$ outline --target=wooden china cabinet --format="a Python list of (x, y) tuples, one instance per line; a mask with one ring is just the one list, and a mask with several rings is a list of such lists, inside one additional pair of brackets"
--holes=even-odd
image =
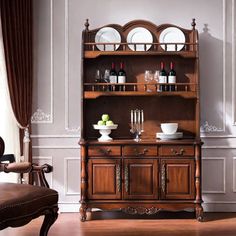
[[(86, 211), (93, 208), (98, 208), (104, 210), (119, 210), (131, 214), (154, 214), (161, 210), (168, 210), (173, 211), (191, 209), (195, 210), (197, 220), (201, 221), (203, 217), (201, 190), (201, 146), (199, 120), (200, 115), (199, 92), (199, 56), (198, 33), (195, 27), (195, 20), (193, 19), (190, 30), (169, 24), (156, 25), (142, 20), (132, 21), (123, 26), (112, 24), (104, 26), (113, 28), (120, 33), (121, 43), (99, 43), (100, 49), (95, 42), (95, 36), (101, 28), (90, 30), (88, 20), (85, 24), (85, 29), (82, 34), (82, 131), (80, 143), (81, 147), (81, 221), (86, 221)], [(174, 62), (177, 79), (175, 86), (175, 91), (157, 92), (158, 83), (154, 82), (147, 84), (144, 80), (144, 71), (148, 69), (154, 71), (159, 69), (162, 61), (167, 65)], [(117, 66), (121, 61), (124, 62), (127, 78), (124, 91), (108, 91), (108, 86), (117, 86), (117, 84), (95, 83), (95, 74), (97, 69), (103, 71), (110, 68), (113, 61)], [(93, 127), (104, 113), (108, 113), (113, 121), (118, 124), (118, 128), (112, 131), (112, 142), (101, 142), (97, 140), (100, 135)], [(137, 108), (143, 110), (145, 119), (144, 124), (144, 131), (141, 136), (141, 141), (135, 142), (130, 131), (130, 111)], [(136, 27), (143, 27), (152, 33), (153, 43), (142, 43), (144, 50), (138, 50), (138, 44), (133, 43), (132, 49), (127, 41), (127, 34)], [(183, 132), (183, 138), (174, 140), (161, 140), (156, 138), (156, 133), (161, 132), (160, 124), (165, 122), (175, 122), (179, 124), (178, 131)], [(158, 40), (162, 31), (170, 26), (180, 29), (186, 38), (180, 50), (177, 43), (163, 43)], [(147, 92), (147, 87), (151, 88), (153, 92)], [(168, 50), (170, 44), (174, 49)], [(107, 46), (115, 48), (107, 50)]]

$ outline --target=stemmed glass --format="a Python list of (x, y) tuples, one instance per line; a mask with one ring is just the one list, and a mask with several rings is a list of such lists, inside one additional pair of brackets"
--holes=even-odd
[(156, 70), (154, 74), (154, 80), (156, 81), (157, 85), (156, 86), (156, 90), (159, 91), (159, 85), (158, 87), (159, 79), (159, 75), (160, 71)]
[[(152, 71), (148, 70), (145, 70), (144, 79), (147, 83), (150, 83), (153, 79), (153, 75)], [(148, 86), (147, 84), (147, 90), (145, 91), (149, 92), (153, 92), (152, 91)]]

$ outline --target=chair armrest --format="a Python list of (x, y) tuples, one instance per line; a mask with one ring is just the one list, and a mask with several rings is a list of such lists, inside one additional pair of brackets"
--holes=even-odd
[(6, 173), (12, 172), (19, 173), (32, 173), (33, 175), (33, 182), (37, 185), (47, 187), (49, 188), (49, 186), (45, 177), (44, 173), (48, 173), (52, 172), (53, 168), (53, 167), (47, 164), (41, 165), (41, 166), (27, 162), (22, 162), (18, 163), (0, 163), (0, 172), (2, 171)]
[(6, 173), (12, 172), (17, 173), (30, 173), (32, 170), (32, 164), (28, 162), (23, 162), (21, 163), (9, 163), (11, 164), (6, 163), (2, 163), (0, 164), (1, 168), (0, 170)]

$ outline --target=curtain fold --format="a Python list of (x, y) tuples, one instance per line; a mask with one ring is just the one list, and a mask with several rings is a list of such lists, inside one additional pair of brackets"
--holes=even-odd
[[(6, 64), (8, 84), (12, 108), (16, 119), (21, 129), (21, 136), (25, 132), (27, 137), (30, 127), (30, 121), (32, 113), (32, 95), (33, 73), (33, 34), (32, 30), (33, 20), (33, 15), (32, 0), (0, 0), (0, 9), (2, 26), (2, 30), (4, 47)], [(27, 144), (25, 145), (29, 149), (23, 151), (29, 153), (31, 153), (31, 147)], [(32, 161), (31, 155), (27, 160)], [(29, 139), (24, 139), (28, 142), (29, 142)], [(21, 149), (21, 154), (24, 153)], [(23, 142), (22, 138), (20, 142)]]

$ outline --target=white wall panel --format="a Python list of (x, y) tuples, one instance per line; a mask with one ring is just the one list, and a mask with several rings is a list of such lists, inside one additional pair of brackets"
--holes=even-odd
[(65, 167), (64, 176), (64, 185), (65, 195), (80, 195), (80, 159), (76, 157), (66, 157), (64, 160), (64, 169)]
[(226, 175), (225, 177), (226, 172), (225, 168), (226, 168), (225, 162), (225, 158), (223, 157), (206, 157), (208, 158), (203, 158), (202, 171), (203, 182), (202, 186), (202, 190), (203, 194), (206, 193), (215, 193), (213, 194), (221, 193), (225, 193), (226, 185)]
[(235, 69), (236, 41), (235, 27), (236, 23), (235, 8), (235, 0), (157, 0), (129, 0), (120, 0), (118, 5), (116, 0), (102, 0), (98, 1), (90, 0), (34, 0), (34, 84), (32, 137), (33, 153), (34, 157), (51, 157), (54, 168), (52, 176), (53, 187), (59, 191), (59, 203), (61, 211), (79, 211), (79, 205), (80, 151), (78, 143), (80, 137), (81, 109), (80, 105), (81, 85), (80, 77), (81, 71), (81, 34), (84, 27), (85, 18), (89, 18), (90, 29), (111, 23), (123, 24), (135, 19), (143, 19), (151, 21), (156, 24), (171, 23), (187, 28), (191, 28), (191, 19), (196, 18), (197, 28), (199, 32), (200, 53), (201, 91), (201, 108), (202, 136), (205, 143), (203, 147), (203, 183), (205, 210), (223, 210), (236, 209), (235, 205), (236, 193), (235, 164), (236, 150), (236, 73)]

